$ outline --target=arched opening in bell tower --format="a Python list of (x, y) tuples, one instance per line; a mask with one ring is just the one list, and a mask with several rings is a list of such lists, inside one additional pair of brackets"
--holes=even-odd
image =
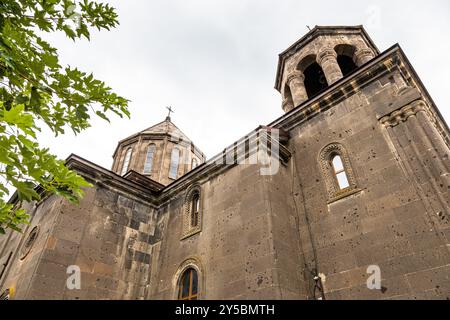
[(303, 73), (304, 77), (304, 84), (309, 99), (316, 95), (320, 92), (328, 87), (328, 84), (323, 70), (321, 66), (317, 63), (315, 55), (310, 55), (302, 59), (297, 68), (299, 70)]
[(337, 55), (337, 61), (344, 77), (351, 73), (358, 68), (354, 60), (354, 56), (356, 49), (354, 46), (346, 44), (340, 44), (342, 45), (338, 45), (333, 49), (336, 51)]

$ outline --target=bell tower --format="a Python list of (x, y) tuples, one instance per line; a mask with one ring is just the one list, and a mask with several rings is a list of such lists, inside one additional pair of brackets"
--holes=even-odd
[(279, 57), (275, 87), (282, 95), (282, 110), (288, 112), (319, 93), (328, 87), (354, 71), (378, 55), (379, 51), (362, 26), (331, 27), (317, 26), (282, 53)]

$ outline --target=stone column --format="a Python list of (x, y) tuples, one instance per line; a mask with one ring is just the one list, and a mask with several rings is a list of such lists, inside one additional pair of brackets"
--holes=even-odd
[(372, 60), (375, 56), (372, 50), (367, 48), (363, 48), (365, 49), (359, 49), (355, 52), (354, 56), (354, 60), (355, 64), (359, 67), (369, 61)]
[(293, 104), (294, 104), (293, 108), (296, 107), (308, 99), (308, 97), (304, 83), (305, 76), (299, 71), (295, 71), (289, 75), (287, 79), (286, 83), (289, 87), (292, 95)]
[[(448, 154), (448, 149), (440, 134), (433, 130), (434, 126), (426, 110), (426, 104), (421, 101), (414, 102), (392, 113), (388, 116), (382, 118), (381, 121), (387, 128), (391, 126), (394, 130), (394, 136), (399, 136), (404, 135), (406, 139), (405, 145), (401, 146), (405, 153), (404, 160), (410, 168), (413, 175), (416, 176), (417, 188), (422, 193), (426, 193), (425, 189), (431, 191), (426, 196), (426, 200), (433, 209), (433, 213), (438, 213), (440, 218), (447, 217), (443, 214), (449, 211), (447, 200), (449, 196), (447, 187), (450, 183), (447, 166), (439, 153), (439, 149), (441, 149), (444, 157)], [(441, 142), (435, 140), (442, 140)]]
[(418, 123), (420, 126), (422, 131), (421, 132), (422, 136), (426, 139), (428, 149), (434, 154), (438, 167), (441, 173), (441, 177), (450, 185), (450, 163), (449, 159), (450, 155), (450, 150), (444, 140), (441, 134), (436, 127), (432, 122), (429, 115), (427, 114), (425, 104), (421, 102), (420, 107), (416, 115)]
[(329, 48), (325, 48), (319, 52), (317, 57), (317, 61), (322, 68), (324, 73), (327, 80), (328, 86), (334, 83), (343, 77), (343, 75), (339, 65), (337, 61), (337, 54), (334, 49)]
[(424, 126), (428, 126), (428, 123), (424, 123), (424, 121), (428, 122), (427, 117), (425, 114), (425, 111), (419, 111), (409, 122), (412, 126), (411, 130), (415, 130), (421, 138), (423, 145), (425, 149), (424, 152), (429, 153), (431, 162), (430, 161), (430, 165), (434, 166), (435, 170), (431, 170), (440, 176), (435, 176), (436, 179), (442, 179), (446, 184), (446, 189), (450, 182), (448, 170), (443, 162), (441, 157), (438, 151), (438, 147), (433, 145), (426, 132)]
[[(427, 152), (421, 148), (421, 143), (426, 150), (427, 146), (427, 139), (423, 136), (424, 132), (415, 114), (413, 116), (409, 117), (404, 126), (407, 138), (411, 141), (411, 148), (415, 154), (415, 158), (418, 159), (419, 166), (422, 166), (421, 170), (424, 174), (426, 180), (421, 181), (423, 190), (431, 190), (431, 192), (428, 196), (431, 201), (432, 206), (435, 208), (435, 213), (439, 215), (440, 218), (443, 213), (446, 215), (449, 209), (443, 192), (447, 191), (447, 188), (439, 187), (441, 179), (448, 183), (447, 178), (442, 170), (442, 164), (437, 161), (427, 163), (426, 158), (422, 152)], [(439, 176), (434, 176), (436, 171)], [(421, 138), (414, 139), (415, 136)], [(436, 170), (430, 167), (433, 166)], [(427, 189), (426, 185), (430, 186)]]

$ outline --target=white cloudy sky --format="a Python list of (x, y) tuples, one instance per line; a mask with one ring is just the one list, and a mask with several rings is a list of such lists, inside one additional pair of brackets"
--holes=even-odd
[(446, 119), (450, 120), (450, 95), (448, 76), (450, 72), (450, 4), (449, 0), (417, 1), (368, 1), (230, 0), (116, 0), (110, 2), (117, 8), (120, 24), (116, 29), (93, 34), (91, 42), (83, 41), (73, 42), (57, 34), (49, 35), (49, 41), (58, 48), (62, 62), (93, 73), (120, 94), (131, 100), (130, 109), (132, 116), (130, 120), (114, 118), (111, 124), (95, 119), (93, 127), (76, 137), (71, 134), (56, 138), (45, 132), (40, 137), (41, 142), (62, 158), (74, 153), (109, 168), (112, 162), (112, 155), (117, 141), (164, 119), (169, 104), (176, 110), (171, 120), (183, 131), (210, 157), (261, 124), (267, 124), (282, 114), (280, 95), (273, 87), (278, 54), (307, 32), (306, 25), (354, 25), (363, 24), (381, 51), (398, 42), (404, 49)]

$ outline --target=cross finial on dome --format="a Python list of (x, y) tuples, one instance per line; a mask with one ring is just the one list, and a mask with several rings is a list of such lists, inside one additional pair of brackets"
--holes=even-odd
[(174, 113), (174, 112), (171, 106), (166, 107), (168, 110), (168, 117), (167, 115), (166, 120), (170, 120), (170, 114), (173, 113)]

